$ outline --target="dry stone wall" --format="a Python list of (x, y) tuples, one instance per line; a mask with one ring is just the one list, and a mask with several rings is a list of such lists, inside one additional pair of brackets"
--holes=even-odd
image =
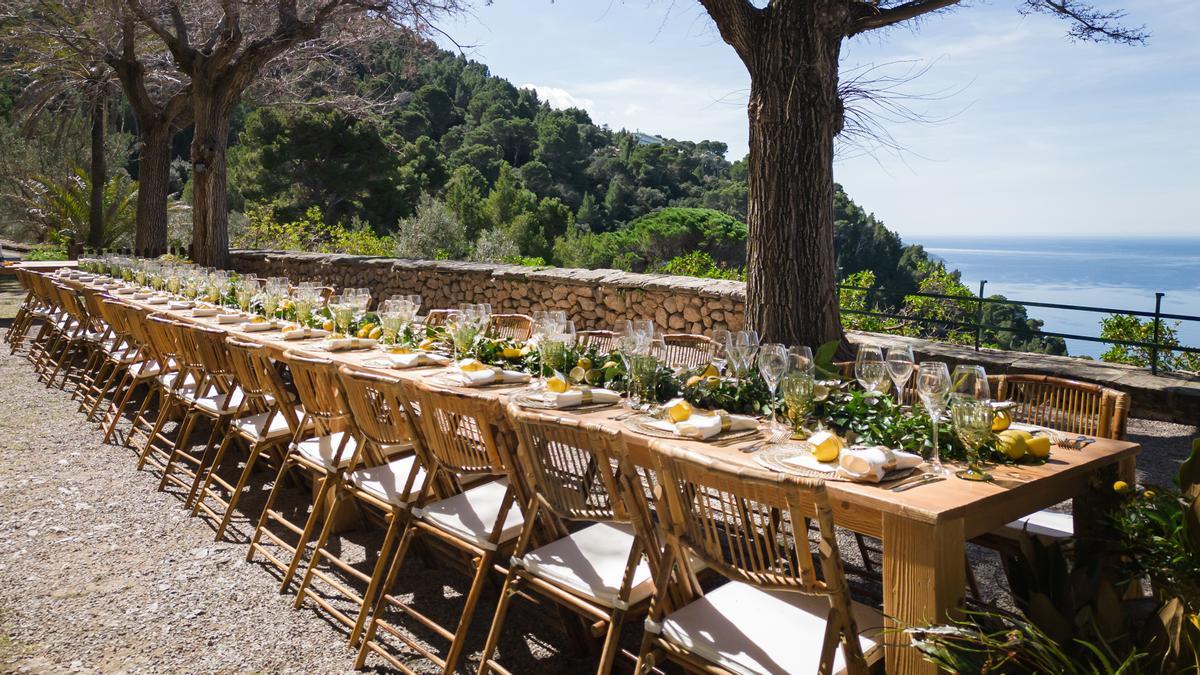
[(653, 318), (663, 332), (707, 333), (717, 329), (739, 330), (743, 325), (745, 286), (743, 282), (621, 272), (616, 270), (542, 269), (511, 265), (449, 261), (425, 261), (328, 254), (264, 251), (233, 251), (230, 266), (235, 271), (262, 276), (286, 276), (297, 281), (320, 281), (336, 287), (369, 287), (376, 299), (417, 292), (423, 296), (423, 311), (434, 308), (452, 308), (463, 302), (489, 302), (497, 313), (564, 310), (580, 329), (607, 329), (623, 319)]

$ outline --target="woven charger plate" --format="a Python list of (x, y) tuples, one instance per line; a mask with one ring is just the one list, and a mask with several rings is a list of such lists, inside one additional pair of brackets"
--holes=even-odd
[(759, 435), (758, 429), (731, 431), (725, 431), (702, 441), (698, 439), (690, 439), (668, 430), (655, 426), (653, 423), (662, 421), (653, 417), (642, 414), (624, 420), (623, 424), (626, 428), (639, 434), (673, 440), (693, 440), (708, 443), (715, 443), (738, 439), (751, 440)]
[[(822, 471), (793, 464), (785, 461), (799, 455), (805, 454), (811, 451), (811, 446), (807, 442), (774, 444), (768, 446), (759, 452), (754, 453), (753, 458), (764, 467), (777, 472), (822, 480), (846, 482), (855, 482), (837, 475), (833, 467), (828, 471)], [(889, 471), (877, 485), (882, 485), (895, 480), (907, 477), (916, 471), (917, 467)]]

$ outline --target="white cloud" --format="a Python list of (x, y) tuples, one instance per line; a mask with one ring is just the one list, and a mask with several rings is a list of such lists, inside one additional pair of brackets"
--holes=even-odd
[(521, 88), (535, 90), (540, 99), (547, 102), (555, 109), (578, 108), (591, 112), (595, 102), (589, 98), (579, 98), (562, 88), (531, 84), (524, 84)]

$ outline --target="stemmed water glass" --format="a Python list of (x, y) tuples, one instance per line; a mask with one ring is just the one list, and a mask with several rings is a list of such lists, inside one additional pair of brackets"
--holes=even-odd
[(336, 331), (338, 335), (345, 337), (349, 337), (349, 328), (354, 318), (356, 304), (356, 300), (354, 296), (347, 296), (343, 294), (332, 299), (329, 305), (332, 313)]
[(263, 312), (263, 316), (269, 319), (275, 318), (280, 302), (282, 290), (277, 279), (269, 278), (263, 288), (261, 295), (261, 300)]
[(927, 362), (920, 365), (917, 375), (916, 387), (919, 396), (931, 419), (933, 448), (931, 460), (931, 473), (945, 475), (950, 472), (941, 464), (938, 438), (940, 418), (945, 409), (946, 400), (951, 388), (951, 380), (949, 370), (944, 362)]
[(772, 343), (763, 345), (759, 348), (757, 358), (758, 370), (767, 386), (770, 393), (770, 414), (769, 425), (772, 435), (778, 434), (780, 430), (776, 420), (776, 393), (781, 379), (788, 369), (790, 362), (790, 355), (785, 345)]
[(968, 467), (955, 473), (959, 478), (972, 481), (987, 481), (992, 478), (980, 465), (979, 447), (990, 437), (994, 413), (988, 402), (960, 395), (953, 398), (950, 410), (956, 433), (966, 448)]
[(861, 387), (866, 391), (869, 396), (873, 396), (888, 375), (888, 370), (880, 347), (873, 345), (861, 344), (858, 349), (854, 369), (856, 379)]
[(245, 313), (249, 312), (250, 307), (259, 287), (259, 279), (255, 276), (251, 275), (247, 275), (242, 277), (238, 280), (235, 292), (235, 298), (241, 312)]
[(718, 346), (716, 354), (712, 360), (712, 364), (717, 370), (720, 375), (724, 375), (726, 367), (728, 363), (728, 356), (727, 347), (729, 343), (729, 339), (730, 331), (723, 329), (719, 329), (712, 332), (711, 338)]
[(752, 330), (742, 330), (730, 334), (730, 340), (727, 349), (734, 376), (739, 379), (747, 375), (759, 348), (759, 336), (757, 332)]
[(888, 348), (886, 361), (888, 374), (895, 388), (897, 405), (903, 405), (904, 401), (903, 391), (907, 381), (913, 376), (914, 357), (911, 347), (907, 345), (893, 345)]
[(811, 359), (806, 361), (793, 354), (790, 360), (792, 365), (781, 381), (781, 388), (784, 404), (787, 410), (787, 415), (793, 427), (794, 432), (801, 432), (805, 421), (812, 408), (814, 393), (814, 380), (811, 363)]
[(991, 397), (990, 392), (990, 387), (985, 370), (981, 365), (957, 365), (953, 370), (952, 380), (953, 384), (950, 396), (952, 400), (969, 399), (983, 401), (989, 401)]
[(306, 282), (299, 285), (296, 290), (293, 299), (296, 316), (296, 322), (302, 327), (308, 327), (311, 322), (313, 311), (319, 296), (318, 291)]

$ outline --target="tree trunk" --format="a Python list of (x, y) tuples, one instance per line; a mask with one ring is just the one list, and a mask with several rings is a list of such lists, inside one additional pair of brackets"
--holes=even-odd
[(842, 125), (843, 108), (838, 93), (838, 60), (846, 12), (841, 4), (814, 0), (794, 4), (765, 24), (746, 63), (751, 75), (749, 112), (750, 132), (747, 268), (748, 276), (746, 312), (748, 324), (759, 331), (763, 341), (814, 347), (843, 339), (835, 277), (833, 238), (833, 142)]
[(107, 123), (107, 101), (105, 96), (99, 96), (93, 103), (91, 119), (91, 152), (89, 173), (90, 187), (88, 246), (97, 251), (104, 247), (104, 196), (107, 179), (105, 151), (105, 142)]
[(139, 120), (138, 188), (135, 242), (135, 251), (138, 256), (157, 257), (167, 251), (167, 203), (170, 175), (170, 143), (173, 135), (170, 123), (153, 118), (152, 120)]
[(224, 267), (228, 260), (228, 248), (227, 178), (226, 157), (231, 109), (229, 98), (223, 90), (200, 87), (193, 81), (194, 137), (191, 147), (191, 158), (193, 169), (193, 227), (192, 258), (201, 266)]

